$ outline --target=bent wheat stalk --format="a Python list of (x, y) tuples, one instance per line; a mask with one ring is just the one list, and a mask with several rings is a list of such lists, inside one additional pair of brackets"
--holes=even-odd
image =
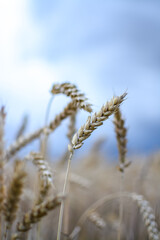
[[(93, 117), (89, 116), (86, 122), (78, 131), (73, 137), (72, 140), (72, 144), (67, 148), (69, 148), (70, 156), (69, 158), (67, 167), (65, 180), (63, 188), (63, 194), (67, 193), (66, 192), (67, 184), (69, 176), (69, 172), (71, 163), (72, 155), (73, 157), (74, 150), (80, 148), (83, 144), (85, 139), (86, 140), (96, 128), (102, 125), (104, 121), (108, 119), (118, 108), (120, 105), (124, 100), (127, 94), (128, 93), (124, 93), (124, 94), (118, 97), (113, 97), (110, 102), (106, 102), (106, 103), (101, 109), (99, 112), (93, 114)], [(64, 207), (64, 203), (62, 202), (60, 210), (59, 221), (58, 225), (57, 240), (60, 240), (61, 236), (62, 226), (63, 217)]]

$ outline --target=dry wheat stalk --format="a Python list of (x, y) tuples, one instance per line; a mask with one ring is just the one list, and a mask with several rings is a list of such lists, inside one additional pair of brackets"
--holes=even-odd
[(72, 142), (72, 147), (73, 149), (77, 149), (81, 147), (83, 145), (83, 141), (88, 138), (95, 129), (99, 126), (103, 124), (103, 120), (104, 121), (110, 117), (113, 113), (115, 113), (120, 105), (124, 100), (127, 94), (125, 93), (119, 97), (113, 97), (113, 99), (109, 102), (108, 102), (103, 106), (102, 107), (100, 111), (96, 113), (94, 113), (92, 117), (90, 115), (88, 118), (86, 122), (78, 131), (73, 137)]
[(4, 149), (4, 127), (5, 117), (6, 115), (4, 111), (4, 107), (2, 107), (0, 111), (0, 212), (2, 211), (4, 198), (5, 191), (4, 182), (4, 156), (5, 158)]
[(47, 195), (50, 189), (53, 185), (53, 178), (51, 170), (48, 163), (45, 159), (43, 155), (40, 153), (31, 152), (27, 157), (24, 158), (27, 160), (31, 160), (36, 167), (38, 168), (39, 174), (39, 179), (40, 191), (39, 196), (37, 202), (37, 204), (41, 204)]
[(116, 112), (114, 114), (114, 120), (113, 122), (115, 126), (115, 129), (117, 141), (119, 153), (119, 163), (120, 161), (119, 170), (122, 172), (124, 172), (124, 169), (130, 165), (130, 162), (127, 162), (126, 159), (126, 155), (127, 149), (126, 144), (127, 146), (127, 140), (126, 136), (127, 130), (125, 126), (125, 122), (123, 118), (119, 107)]
[(76, 86), (76, 85), (69, 83), (64, 83), (60, 84), (54, 84), (51, 90), (52, 95), (53, 94), (57, 94), (62, 93), (66, 95), (66, 96), (70, 96), (71, 97), (73, 101), (77, 102), (77, 103), (80, 107), (81, 108), (82, 108), (88, 112), (92, 112), (91, 104), (90, 104), (86, 102), (87, 99), (83, 93), (80, 93)]
[(32, 225), (40, 221), (42, 217), (46, 216), (48, 213), (50, 211), (54, 209), (59, 206), (64, 199), (64, 195), (60, 194), (51, 199), (47, 200), (39, 205), (35, 206), (32, 210), (26, 213), (23, 217), (23, 218), (22, 222), (18, 222), (17, 227), (17, 231), (21, 232), (25, 232), (31, 229)]
[[(115, 126), (115, 130), (117, 142), (119, 153), (119, 165), (118, 170), (122, 173), (121, 176), (120, 185), (120, 189), (121, 193), (123, 191), (124, 183), (124, 169), (130, 165), (130, 164), (131, 163), (126, 161), (126, 157), (127, 147), (126, 148), (127, 142), (127, 137), (126, 139), (127, 130), (125, 126), (125, 122), (123, 118), (119, 107), (115, 113), (114, 114), (114, 120), (113, 122)], [(123, 217), (123, 198), (120, 199), (119, 214), (119, 229), (117, 237), (118, 240), (122, 239), (121, 238), (121, 232)]]
[(68, 130), (67, 136), (70, 142), (71, 142), (72, 138), (76, 131), (75, 125), (76, 121), (76, 112), (70, 116), (70, 120), (68, 128), (69, 132)]
[(24, 170), (24, 163), (20, 161), (16, 161), (15, 164), (14, 168), (14, 172), (12, 180), (8, 188), (6, 199), (4, 205), (4, 214), (7, 225), (7, 228), (10, 228), (13, 222), (16, 217), (16, 215), (19, 205), (20, 197), (21, 197), (24, 185), (24, 181), (26, 174)]
[[(70, 119), (69, 123), (67, 136), (69, 140), (70, 144), (72, 139), (72, 138), (74, 134), (76, 131), (75, 125), (76, 119), (76, 113), (78, 112), (76, 112), (70, 116)], [(61, 160), (60, 161), (60, 165), (61, 165), (65, 164), (69, 156), (68, 148), (65, 153), (63, 155)]]
[(22, 136), (16, 140), (13, 144), (11, 144), (7, 150), (6, 154), (6, 158), (8, 159), (18, 152), (20, 149), (28, 144), (34, 140), (40, 137), (41, 134), (45, 132), (45, 134), (49, 134), (55, 130), (61, 123), (63, 120), (69, 116), (70, 116), (77, 111), (78, 106), (76, 102), (70, 102), (63, 110), (60, 114), (57, 115), (53, 121), (51, 121), (49, 125), (39, 129), (25, 137), (22, 137)]

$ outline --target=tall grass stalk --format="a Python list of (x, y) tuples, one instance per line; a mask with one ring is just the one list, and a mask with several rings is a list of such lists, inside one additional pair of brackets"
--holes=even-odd
[[(64, 201), (62, 201), (60, 209), (59, 218), (58, 227), (57, 236), (57, 240), (60, 240), (61, 238), (62, 226), (63, 222), (64, 206)], [(67, 168), (65, 178), (63, 189), (63, 193), (65, 196), (67, 188), (67, 182), (68, 184), (70, 170), (71, 162), (73, 155), (73, 151), (71, 151), (70, 154), (67, 165)]]

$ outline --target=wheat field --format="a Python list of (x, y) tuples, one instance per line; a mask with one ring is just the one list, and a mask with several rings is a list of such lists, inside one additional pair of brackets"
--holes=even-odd
[[(54, 84), (50, 92), (51, 96), (55, 96), (59, 94), (63, 94), (70, 98), (70, 102), (50, 123), (45, 125), (28, 135), (24, 135), (25, 121), (20, 126), (15, 140), (10, 146), (6, 148), (5, 137), (5, 124), (7, 116), (4, 105), (0, 110), (0, 239), (5, 240), (13, 239), (40, 240), (68, 239), (91, 240), (105, 239), (112, 240), (140, 240), (144, 239), (155, 240), (160, 239), (159, 229), (160, 225), (160, 193), (159, 189), (160, 171), (160, 153), (156, 153), (144, 158), (139, 156), (133, 157), (127, 157), (127, 130), (121, 106), (127, 99), (126, 91), (119, 96), (115, 96), (101, 107), (98, 112), (93, 113), (92, 106), (84, 94), (73, 84), (67, 82), (62, 84)], [(85, 140), (94, 135), (94, 131), (98, 131), (102, 124), (106, 124), (110, 116), (114, 127), (119, 157), (116, 161), (110, 161), (107, 156), (101, 153), (101, 147), (104, 142), (102, 138), (96, 139), (91, 151), (81, 158), (75, 159), (79, 148), (83, 148), (83, 144), (87, 144)], [(66, 153), (56, 162), (51, 160), (47, 150), (48, 139), (66, 118), (69, 118), (68, 135), (68, 146), (66, 146)], [(36, 139), (40, 141), (40, 147), (38, 152), (30, 152), (25, 156), (19, 158), (19, 151)], [(88, 117), (79, 129), (76, 129), (76, 116), (79, 111), (87, 111)]]

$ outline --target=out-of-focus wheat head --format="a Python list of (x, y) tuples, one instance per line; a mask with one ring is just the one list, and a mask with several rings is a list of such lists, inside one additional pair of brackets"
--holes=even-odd
[(119, 170), (122, 172), (124, 172), (124, 169), (129, 166), (131, 162), (127, 162), (126, 160), (127, 146), (127, 140), (126, 136), (127, 134), (127, 130), (125, 126), (125, 121), (122, 117), (122, 115), (120, 109), (121, 108), (117, 108), (117, 110), (114, 114), (114, 120), (113, 122), (115, 126), (115, 129), (117, 142), (119, 153), (119, 163), (120, 161)]
[(30, 211), (26, 213), (23, 217), (22, 221), (17, 223), (17, 231), (21, 232), (25, 232), (29, 230), (32, 226), (32, 224), (34, 224), (40, 221), (42, 217), (46, 216), (48, 213), (50, 211), (54, 209), (59, 206), (64, 198), (65, 198), (63, 194), (59, 194), (51, 199), (49, 199), (40, 204), (36, 206)]
[(49, 167), (49, 163), (47, 161), (41, 153), (32, 152), (27, 156), (24, 158), (27, 160), (31, 160), (36, 167), (38, 168), (39, 176), (39, 181), (38, 181), (40, 188), (38, 196), (37, 203), (38, 204), (42, 203), (47, 196), (49, 191), (52, 186), (53, 188), (53, 178), (51, 168)]
[(24, 180), (26, 176), (26, 172), (24, 170), (24, 162), (17, 160), (14, 165), (14, 171), (12, 179), (7, 190), (7, 193), (4, 205), (4, 213), (5, 219), (7, 226), (7, 228), (10, 228), (12, 224), (16, 217), (17, 211), (19, 206), (20, 198), (22, 194), (24, 186)]

